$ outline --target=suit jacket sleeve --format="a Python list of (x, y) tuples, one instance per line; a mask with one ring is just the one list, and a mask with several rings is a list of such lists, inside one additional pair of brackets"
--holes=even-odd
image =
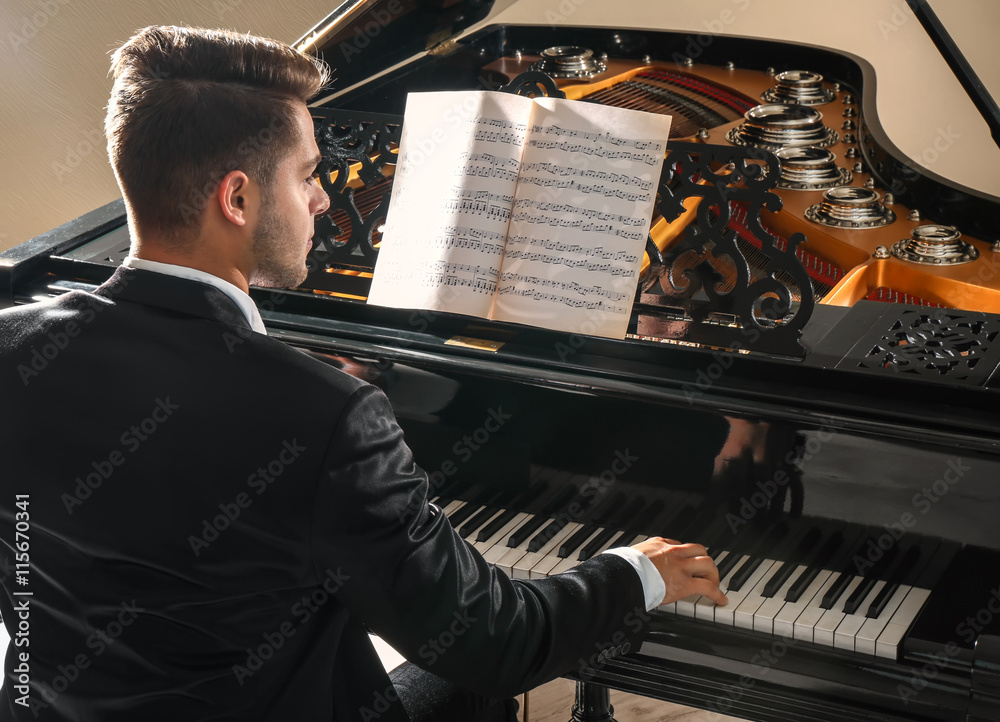
[(640, 580), (628, 563), (613, 555), (599, 555), (567, 573), (537, 581), (512, 581), (488, 563), (454, 531), (444, 513), (428, 502), (428, 477), (414, 462), (387, 399), (378, 389), (366, 385), (352, 394), (326, 452), (324, 473), (318, 484), (311, 536), (316, 573), (321, 577), (334, 570), (342, 583), (336, 595), (348, 610), (415, 664), (468, 689), (492, 696), (512, 695), (574, 670), (584, 677), (608, 655), (636, 649), (647, 619)]

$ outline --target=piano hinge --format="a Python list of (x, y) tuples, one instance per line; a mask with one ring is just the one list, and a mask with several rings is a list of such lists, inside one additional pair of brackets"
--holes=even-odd
[[(432, 36), (428, 41), (426, 54), (433, 56), (440, 56), (447, 55), (458, 49), (458, 43), (454, 38), (450, 37), (451, 29), (449, 28)], [(450, 35), (446, 39), (440, 40), (443, 35)]]
[(496, 352), (506, 343), (504, 342), (494, 341), (464, 336), (454, 336), (444, 342), (446, 345), (459, 346), (459, 347)]

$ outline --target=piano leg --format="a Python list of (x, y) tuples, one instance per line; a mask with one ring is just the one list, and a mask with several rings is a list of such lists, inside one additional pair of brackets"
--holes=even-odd
[(572, 712), (571, 722), (615, 722), (608, 688), (594, 683), (577, 682), (576, 691), (576, 697)]

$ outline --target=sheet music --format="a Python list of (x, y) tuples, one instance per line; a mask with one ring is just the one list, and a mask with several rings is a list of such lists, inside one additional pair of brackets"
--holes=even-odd
[(396, 307), (449, 311), (487, 317), (494, 298), (532, 100), (512, 94), (471, 91), (411, 94), (408, 98), (399, 156), (386, 224), (368, 302)]
[(550, 98), (537, 98), (532, 116), (508, 231), (507, 243), (492, 318), (578, 333), (623, 339), (629, 318), (670, 125), (670, 117), (593, 104)]

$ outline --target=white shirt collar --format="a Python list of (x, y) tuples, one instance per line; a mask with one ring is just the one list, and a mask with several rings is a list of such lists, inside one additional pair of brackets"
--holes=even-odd
[(161, 273), (177, 277), (208, 284), (223, 292), (236, 303), (254, 331), (267, 336), (267, 333), (258, 309), (250, 296), (237, 286), (221, 278), (203, 271), (184, 266), (163, 263), (130, 256), (124, 259), (122, 266)]

